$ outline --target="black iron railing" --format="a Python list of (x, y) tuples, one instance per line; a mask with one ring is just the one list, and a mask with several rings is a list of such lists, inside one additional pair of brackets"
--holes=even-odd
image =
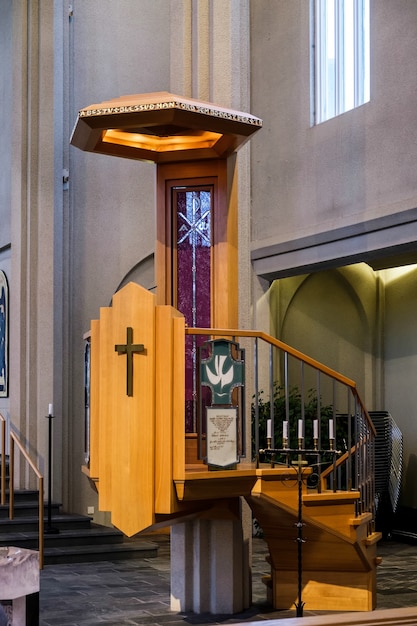
[[(251, 408), (246, 413), (246, 423), (250, 422), (251, 439), (246, 452), (254, 462), (267, 447), (281, 451), (274, 456), (273, 463), (285, 463), (290, 452), (300, 448), (299, 441), (301, 436), (303, 449), (311, 450), (311, 458), (306, 459), (313, 467), (318, 489), (358, 491), (357, 514), (371, 513), (374, 521), (375, 507), (374, 475), (375, 471), (374, 453), (375, 429), (357, 390), (355, 382), (279, 340), (263, 332), (225, 329), (187, 328), (185, 334), (213, 338), (228, 338), (237, 343), (244, 349), (246, 366), (245, 385), (246, 406)], [(368, 531), (373, 532), (373, 520)]]

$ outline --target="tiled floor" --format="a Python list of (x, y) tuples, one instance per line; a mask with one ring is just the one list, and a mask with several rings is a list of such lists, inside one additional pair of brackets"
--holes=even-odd
[[(170, 609), (170, 578), (169, 539), (166, 534), (151, 539), (160, 545), (158, 557), (137, 561), (118, 561), (83, 564), (61, 565), (49, 565), (41, 572), (40, 621), (41, 626), (93, 626), (105, 624), (109, 626), (162, 626), (231, 624), (247, 621), (257, 621), (295, 617), (295, 611), (275, 611), (266, 602), (265, 588), (261, 582), (262, 574), (267, 573), (268, 567), (265, 563), (265, 543), (260, 539), (254, 539), (253, 578), (253, 605), (249, 610), (232, 617), (173, 613)], [(417, 602), (417, 544), (392, 542), (382, 542), (377, 553), (384, 558), (378, 570), (378, 591), (377, 600), (379, 609), (415, 606)], [(319, 613), (308, 611), (305, 606), (304, 617)]]

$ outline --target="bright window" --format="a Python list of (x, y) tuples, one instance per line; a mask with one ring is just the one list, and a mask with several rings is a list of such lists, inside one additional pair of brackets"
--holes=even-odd
[(315, 52), (314, 65), (314, 123), (320, 123), (363, 104), (370, 100), (370, 76), (369, 31), (370, 27), (369, 0), (314, 0), (314, 48)]

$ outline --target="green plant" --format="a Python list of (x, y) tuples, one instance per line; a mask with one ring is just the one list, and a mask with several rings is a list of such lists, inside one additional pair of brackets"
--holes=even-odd
[[(334, 413), (333, 406), (329, 404), (323, 404), (321, 397), (317, 396), (316, 390), (310, 389), (305, 395), (304, 400), (298, 387), (293, 387), (288, 390), (288, 399), (285, 394), (285, 387), (276, 381), (273, 386), (273, 414), (275, 447), (282, 448), (283, 422), (288, 420), (288, 447), (293, 448), (298, 448), (298, 420), (303, 417), (302, 406), (304, 402), (304, 442), (306, 447), (313, 448), (313, 423), (320, 415), (322, 445), (328, 446), (328, 427), (326, 427), (326, 421), (333, 418)], [(260, 448), (265, 448), (267, 440), (267, 421), (272, 418), (270, 399), (265, 399), (264, 391), (260, 390), (256, 402), (256, 396), (253, 396), (251, 408), (253, 455), (257, 453), (254, 446), (255, 438), (256, 414), (258, 414)], [(343, 435), (339, 431), (339, 421), (336, 434), (337, 439)]]

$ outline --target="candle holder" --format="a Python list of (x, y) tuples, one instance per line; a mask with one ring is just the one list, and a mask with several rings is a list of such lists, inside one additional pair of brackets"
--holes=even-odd
[(333, 462), (336, 470), (336, 455), (341, 454), (341, 451), (336, 450), (334, 445), (335, 441), (334, 438), (329, 440), (329, 449), (323, 450), (318, 448), (318, 437), (313, 437), (313, 449), (303, 448), (304, 438), (298, 438), (298, 449), (294, 449), (288, 448), (288, 442), (287, 438), (283, 437), (283, 448), (279, 449), (270, 448), (263, 450), (259, 450), (259, 453), (264, 453), (271, 454), (271, 459), (277, 454), (282, 454), (286, 456), (287, 462), (287, 466), (290, 466), (289, 460), (291, 455), (297, 455), (295, 460), (290, 463), (297, 472), (298, 496), (298, 514), (297, 521), (295, 525), (297, 529), (297, 561), (298, 583), (298, 595), (297, 602), (294, 602), (297, 617), (303, 617), (303, 609), (305, 604), (302, 600), (302, 545), (307, 541), (303, 536), (303, 529), (304, 525), (302, 514), (302, 494), (303, 468), (309, 463), (303, 458), (306, 456), (315, 456), (317, 461), (322, 454), (329, 453), (333, 454)]
[(266, 439), (267, 443), (267, 448), (268, 450), (271, 449), (271, 443), (272, 439), (271, 437), (267, 437)]
[(48, 490), (47, 519), (47, 525), (44, 531), (46, 535), (47, 534), (57, 534), (61, 531), (57, 528), (52, 527), (52, 420), (54, 419), (52, 407), (50, 404), (47, 417), (49, 423), (48, 424)]

